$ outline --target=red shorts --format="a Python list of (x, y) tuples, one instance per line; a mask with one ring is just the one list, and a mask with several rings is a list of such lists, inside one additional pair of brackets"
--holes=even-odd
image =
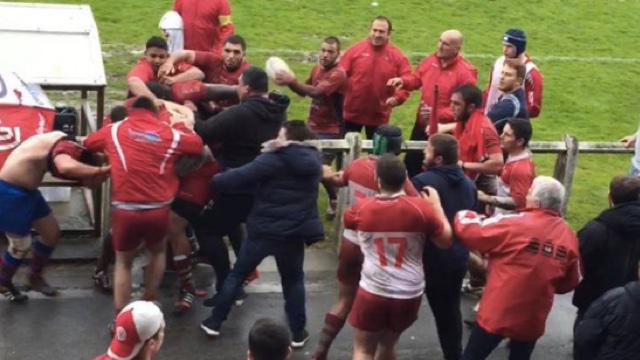
[(359, 246), (346, 239), (343, 238), (341, 244), (339, 256), (338, 273), (337, 275), (339, 282), (345, 285), (350, 285), (356, 288), (359, 283), (362, 266), (364, 259), (363, 255)]
[(398, 299), (388, 298), (376, 295), (359, 288), (352, 308), (348, 320), (353, 327), (368, 332), (376, 332), (386, 330), (398, 333), (401, 333), (412, 325), (418, 317), (419, 308), (421, 304), (422, 296), (411, 299)]
[(165, 206), (161, 208), (149, 210), (125, 210), (113, 208), (111, 212), (111, 230), (114, 250), (119, 251), (128, 251), (136, 249), (144, 242), (147, 247), (157, 244), (162, 242), (167, 235), (169, 223), (169, 216), (170, 208)]

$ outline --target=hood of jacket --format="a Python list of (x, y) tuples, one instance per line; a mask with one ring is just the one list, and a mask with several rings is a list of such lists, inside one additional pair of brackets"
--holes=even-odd
[(635, 201), (616, 205), (603, 211), (596, 219), (611, 229), (619, 233), (633, 235), (635, 236), (622, 236), (621, 239), (627, 239), (631, 241), (636, 241), (638, 235), (640, 237), (640, 201)]
[(290, 100), (288, 96), (275, 92), (270, 92), (267, 97), (257, 96), (252, 96), (244, 100), (243, 104), (254, 113), (262, 120), (266, 122), (270, 122), (274, 121), (283, 122), (286, 116), (286, 111), (290, 103)]
[(282, 141), (278, 139), (273, 139), (262, 144), (262, 153), (277, 153), (279, 157), (284, 161), (287, 166), (294, 174), (302, 176), (320, 176), (322, 172), (322, 164), (320, 152), (315, 145), (309, 143), (296, 141)]
[(444, 165), (442, 166), (428, 168), (428, 171), (438, 175), (447, 181), (447, 183), (454, 187), (465, 179), (465, 175), (461, 168), (457, 165)]

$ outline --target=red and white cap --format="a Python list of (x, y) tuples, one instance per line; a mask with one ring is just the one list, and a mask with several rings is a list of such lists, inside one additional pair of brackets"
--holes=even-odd
[(147, 301), (134, 301), (128, 305), (120, 312), (116, 318), (114, 326), (114, 335), (107, 353), (112, 359), (121, 360), (129, 360), (133, 358), (138, 354), (145, 342), (156, 334), (164, 323), (163, 315), (160, 309), (153, 302)]

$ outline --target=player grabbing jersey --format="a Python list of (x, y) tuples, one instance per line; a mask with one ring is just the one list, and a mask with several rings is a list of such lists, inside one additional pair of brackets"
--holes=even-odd
[(435, 189), (431, 188), (420, 197), (409, 197), (401, 190), (407, 178), (404, 162), (388, 153), (379, 159), (376, 168), (377, 181), (380, 187), (380, 194), (359, 202), (344, 214), (345, 236), (356, 238), (365, 257), (358, 291), (348, 321), (354, 328), (354, 359), (367, 358), (395, 359), (394, 347), (400, 335), (416, 320), (425, 284), (422, 259), (424, 244), (429, 240), (442, 249), (451, 246), (451, 229), (440, 203), (439, 197)]

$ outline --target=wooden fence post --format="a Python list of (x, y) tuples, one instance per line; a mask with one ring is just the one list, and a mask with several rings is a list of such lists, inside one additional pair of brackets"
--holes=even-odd
[[(334, 219), (334, 238), (336, 242), (336, 248), (339, 253), (340, 247), (339, 245), (341, 240), (343, 228), (342, 219), (346, 206), (348, 194), (348, 189), (343, 187), (338, 192), (338, 201), (335, 218)], [(362, 149), (362, 141), (359, 133), (352, 132), (346, 134), (345, 139), (349, 147), (349, 150), (344, 159), (343, 167), (342, 169), (346, 168), (350, 163), (360, 157)]]
[(554, 169), (554, 177), (564, 185), (565, 189), (565, 195), (562, 207), (562, 212), (563, 216), (566, 216), (569, 201), (570, 197), (575, 170), (577, 163), (577, 159), (579, 151), (579, 146), (577, 138), (566, 134), (563, 139), (566, 147), (566, 151), (558, 154)]

